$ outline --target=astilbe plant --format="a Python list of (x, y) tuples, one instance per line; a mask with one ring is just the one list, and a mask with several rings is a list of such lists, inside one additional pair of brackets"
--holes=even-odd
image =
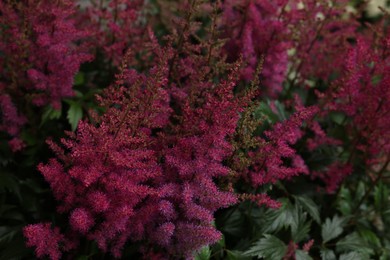
[[(121, 248), (130, 236), (134, 241), (146, 237), (148, 224), (154, 219), (153, 212), (157, 211), (159, 202), (169, 190), (169, 187), (154, 187), (150, 185), (157, 176), (163, 173), (153, 146), (156, 138), (152, 134), (151, 129), (162, 127), (167, 123), (167, 116), (163, 115), (170, 112), (167, 107), (168, 97), (163, 87), (166, 82), (166, 57), (159, 67), (152, 70), (150, 76), (145, 76), (123, 67), (115, 85), (106, 90), (106, 96), (100, 100), (101, 105), (107, 109), (104, 115), (96, 118), (96, 125), (81, 121), (76, 135), (62, 141), (66, 149), (62, 151), (59, 147), (54, 148), (62, 160), (53, 159), (46, 165), (40, 165), (39, 169), (50, 184), (56, 198), (60, 203), (58, 211), (69, 214), (69, 221), (73, 230), (97, 242), (103, 250), (109, 249), (115, 256), (119, 256)], [(30, 240), (37, 234), (27, 233)]]
[[(234, 172), (232, 180), (229, 185), (233, 185), (237, 178), (245, 180), (248, 183), (255, 189), (267, 185), (274, 184), (282, 180), (289, 180), (296, 176), (303, 174), (310, 175), (310, 170), (303, 159), (296, 150), (294, 146), (305, 134), (304, 126), (314, 118), (318, 111), (317, 106), (305, 107), (300, 103), (296, 105), (296, 111), (287, 119), (277, 123), (260, 136), (254, 134), (261, 125), (261, 119), (256, 118), (255, 108), (259, 105), (254, 102), (243, 113), (233, 138), (232, 140), (234, 151), (228, 163)], [(265, 205), (271, 208), (277, 208), (281, 204), (272, 199), (265, 193), (256, 194), (250, 193), (239, 194), (240, 199), (253, 201), (259, 205)]]
[[(229, 174), (230, 170), (223, 162), (231, 154), (233, 149), (227, 138), (234, 133), (244, 101), (234, 95), (238, 65), (234, 67), (226, 80), (214, 84), (208, 77), (210, 72), (207, 56), (201, 55), (198, 47), (188, 42), (183, 31), (183, 47), (177, 50), (159, 47), (151, 31), (150, 38), (156, 53), (156, 65), (146, 74), (140, 74), (127, 68), (130, 57), (126, 57), (115, 85), (106, 90), (104, 95), (99, 98), (101, 106), (106, 108), (104, 115), (95, 117), (95, 123), (81, 122), (76, 133), (62, 140), (65, 150), (51, 142), (52, 147), (60, 159), (51, 159), (48, 164), (40, 164), (39, 169), (50, 184), (55, 197), (60, 203), (58, 212), (68, 215), (73, 237), (76, 231), (79, 237), (85, 236), (89, 240), (95, 240), (100, 248), (105, 251), (109, 250), (114, 256), (119, 257), (125, 242), (144, 241), (147, 246), (144, 253), (149, 254), (154, 247), (167, 256), (192, 257), (195, 251), (220, 239), (221, 235), (212, 224), (215, 210), (237, 203), (237, 196), (230, 190), (221, 190), (213, 180)], [(39, 254), (51, 254), (50, 248), (43, 253), (38, 245), (43, 242), (33, 239), (41, 236), (33, 232), (38, 223), (24, 229), (29, 245), (39, 248)], [(197, 63), (197, 70), (190, 66)]]
[[(34, 248), (37, 256), (58, 259), (64, 256), (74, 257), (79, 247), (86, 241), (94, 241), (101, 250), (119, 258), (127, 245), (132, 244), (145, 259), (191, 259), (201, 248), (221, 240), (222, 234), (214, 224), (216, 214), (231, 206), (234, 215), (240, 201), (249, 201), (248, 217), (252, 218), (252, 204), (278, 209), (283, 203), (274, 199), (267, 188), (303, 175), (302, 179), (320, 178), (325, 184), (327, 193), (335, 193), (347, 176), (356, 172), (356, 167), (362, 161), (367, 171), (382, 166), (373, 182), (377, 183), (388, 164), (389, 143), (389, 44), (388, 31), (381, 32), (379, 26), (373, 35), (364, 34), (353, 16), (345, 11), (347, 1), (267, 1), (263, 0), (214, 2), (203, 4), (195, 0), (177, 3), (161, 17), (147, 20), (144, 1), (118, 1), (100, 5), (93, 2), (77, 16), (78, 26), (90, 29), (88, 45), (104, 55), (104, 62), (109, 61), (111, 68), (122, 61), (114, 83), (97, 98), (102, 114), (91, 112), (89, 120), (80, 121), (76, 133), (71, 133), (58, 144), (47, 141), (57, 156), (38, 166), (58, 203), (57, 212), (66, 218), (67, 229), (47, 222), (30, 225), (24, 228), (27, 245)], [(26, 119), (12, 103), (14, 96), (3, 83), (0, 87), (3, 122), (2, 129), (16, 136)], [(50, 65), (47, 60), (43, 69), (33, 54), (16, 52), (14, 58), (24, 62), (28, 77), (23, 79), (31, 84), (32, 89), (51, 89), (37, 84), (46, 84)], [(314, 169), (303, 152), (314, 153), (324, 147), (335, 147), (339, 153), (326, 164)], [(67, 81), (76, 73), (79, 64), (87, 58), (84, 54), (72, 52), (75, 56), (59, 82)], [(18, 36), (23, 45), (56, 46), (45, 33), (45, 28), (31, 32), (43, 34), (36, 43), (28, 37)], [(55, 94), (39, 91), (35, 104), (42, 105), (50, 101), (54, 105), (71, 92)], [(333, 136), (332, 113), (341, 113), (344, 119), (340, 124), (347, 129), (347, 137)], [(257, 115), (265, 99), (280, 99), (280, 103), (270, 100), (270, 113), (277, 119), (266, 121), (264, 115)], [(284, 253), (285, 259), (293, 258), (300, 245), (291, 239)], [(18, 8), (0, 3), (0, 7), (14, 20), (18, 17)], [(301, 241), (305, 255), (317, 241), (306, 235)], [(85, 34), (77, 33), (62, 43), (71, 45)], [(167, 35), (157, 38), (153, 31), (161, 25)], [(161, 21), (172, 14), (173, 22)], [(300, 215), (302, 210), (297, 203), (295, 209)], [(48, 58), (48, 53), (37, 51), (43, 57)], [(71, 91), (71, 83), (66, 85), (65, 91)], [(64, 25), (66, 32), (74, 32)], [(204, 14), (196, 12), (201, 7)], [(17, 23), (16, 32), (22, 27)]]
[[(390, 93), (389, 82), (389, 65), (388, 38), (377, 27), (378, 31), (371, 36), (358, 38), (355, 46), (348, 48), (345, 55), (344, 70), (341, 78), (335, 82), (325, 95), (319, 94), (321, 97), (326, 109), (322, 110), (322, 116), (326, 116), (332, 112), (338, 112), (344, 115), (345, 126), (350, 136), (349, 147), (345, 147), (343, 151), (349, 153), (347, 161), (337, 161), (329, 167), (328, 171), (322, 174), (316, 174), (323, 178), (327, 184), (329, 191), (334, 191), (345, 177), (352, 173), (351, 163), (356, 160), (360, 160), (365, 166), (365, 168), (373, 170), (379, 166), (388, 164), (389, 144), (390, 144), (389, 133), (389, 97)], [(373, 179), (380, 179), (380, 176), (373, 176)]]
[(2, 54), (0, 61), (1, 76), (0, 81), (0, 97), (2, 112), (0, 130), (7, 132), (13, 138), (10, 144), (11, 149), (15, 151), (19, 150), (23, 147), (23, 143), (19, 136), (21, 127), (28, 123), (31, 112), (25, 107), (50, 105), (57, 109), (61, 106), (61, 98), (69, 97), (74, 94), (72, 89), (74, 76), (78, 71), (81, 63), (90, 60), (91, 56), (75, 44), (81, 39), (86, 36), (86, 32), (82, 31), (75, 27), (75, 22), (71, 15), (75, 12), (74, 2), (65, 0), (57, 1), (6, 1), (0, 2), (0, 50)]

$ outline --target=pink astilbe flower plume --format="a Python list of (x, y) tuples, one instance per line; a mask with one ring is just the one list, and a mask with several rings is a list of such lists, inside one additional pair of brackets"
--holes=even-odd
[(15, 152), (22, 149), (24, 145), (23, 141), (19, 137), (20, 131), (23, 125), (27, 124), (27, 120), (25, 116), (19, 114), (9, 95), (7, 94), (3, 94), (2, 95), (0, 91), (0, 99), (1, 117), (2, 121), (0, 123), (0, 131), (3, 131), (14, 137), (9, 143), (11, 150)]
[(353, 14), (346, 11), (348, 6), (349, 1), (345, 0), (329, 1), (305, 0), (301, 1), (289, 1), (289, 11), (284, 14), (284, 19), (285, 26), (289, 28), (291, 35), (290, 37), (294, 39), (290, 47), (294, 54), (290, 56), (291, 67), (289, 76), (292, 77), (292, 83), (305, 83), (305, 81), (315, 78), (327, 81), (341, 73), (343, 69), (342, 65), (344, 60), (343, 55), (350, 44), (349, 41), (355, 37), (359, 24)]
[(37, 257), (41, 258), (45, 256), (49, 256), (51, 260), (56, 260), (60, 259), (62, 254), (60, 248), (60, 243), (64, 243), (64, 236), (60, 233), (59, 228), (52, 228), (50, 223), (40, 223), (42, 224), (29, 225), (25, 227), (23, 231), (25, 236), (27, 240), (27, 246), (31, 247), (35, 247), (35, 252)]
[[(189, 90), (186, 99), (176, 98), (177, 105), (182, 107), (183, 112), (180, 116), (180, 124), (172, 126), (172, 135), (163, 137), (161, 145), (165, 160), (163, 166), (164, 174), (156, 178), (156, 184), (172, 188), (167, 195), (163, 205), (163, 221), (168, 218), (175, 225), (171, 243), (166, 248), (170, 254), (191, 257), (194, 251), (198, 250), (203, 246), (216, 242), (222, 236), (212, 224), (214, 211), (229, 206), (237, 202), (236, 196), (230, 192), (221, 190), (212, 179), (229, 175), (229, 168), (223, 165), (223, 161), (232, 153), (232, 148), (228, 141), (228, 137), (234, 133), (239, 116), (239, 101), (233, 94), (233, 89), (235, 85), (235, 76), (238, 68), (235, 68), (231, 73), (229, 78), (205, 92), (200, 88), (191, 88), (191, 80), (187, 86)], [(160, 227), (168, 227), (172, 230), (173, 226), (162, 223)], [(196, 74), (199, 72), (191, 71), (190, 73)], [(187, 233), (187, 239), (182, 238)], [(172, 209), (177, 209), (173, 214)]]
[(66, 0), (56, 1), (37, 0), (31, 1), (11, 1), (7, 0), (0, 3), (0, 50), (2, 54), (0, 60), (0, 100), (1, 112), (0, 130), (6, 132), (12, 137), (17, 138), (10, 142), (11, 149), (15, 151), (24, 147), (19, 138), (21, 128), (27, 124), (29, 120), (25, 107), (50, 105), (59, 110), (62, 98), (73, 96), (73, 79), (79, 69), (81, 63), (91, 60), (92, 56), (86, 53), (83, 47), (76, 45), (80, 40), (86, 37), (86, 32), (75, 27), (75, 22), (72, 16), (76, 9), (73, 1)]
[[(146, 28), (144, 20), (143, 8), (146, 2), (142, 0), (116, 0), (112, 1), (100, 1), (98, 5), (92, 1), (87, 1), (85, 8), (81, 12), (77, 13), (78, 26), (85, 28), (91, 33), (87, 42), (90, 48), (96, 52), (99, 51), (104, 51), (104, 58), (110, 61), (116, 66), (120, 64), (121, 60), (127, 49), (131, 49), (135, 52), (142, 49), (145, 42)], [(145, 52), (145, 58), (148, 56)], [(128, 61), (132, 63), (133, 61)]]
[(253, 185), (261, 185), (269, 183), (274, 183), (279, 180), (288, 179), (299, 174), (309, 174), (309, 170), (304, 161), (292, 146), (301, 138), (304, 133), (301, 127), (304, 122), (312, 119), (318, 110), (316, 107), (299, 107), (297, 111), (288, 119), (285, 121), (277, 123), (271, 130), (265, 132), (265, 138), (258, 138), (260, 145), (258, 149), (249, 153), (249, 155), (253, 162), (250, 172), (251, 179)]
[(375, 36), (358, 37), (356, 46), (348, 48), (344, 57), (345, 59), (343, 64), (344, 72), (341, 76), (324, 95), (320, 95), (322, 100), (332, 100), (329, 102), (324, 102), (326, 110), (323, 116), (335, 111), (343, 114), (346, 118), (344, 126), (350, 137), (351, 146), (342, 148), (350, 153), (349, 157), (346, 162), (341, 161), (337, 161), (328, 166), (328, 170), (317, 172), (312, 175), (321, 179), (325, 182), (327, 191), (332, 192), (336, 191), (342, 181), (353, 172), (352, 161), (357, 159), (367, 167), (373, 169), (380, 165), (386, 164), (387, 156), (390, 152), (390, 120), (389, 116), (390, 106), (388, 100), (390, 100), (390, 69), (389, 65), (390, 55), (386, 41), (386, 34), (382, 35), (378, 35), (376, 40), (369, 38)]
[(228, 60), (233, 61), (237, 59), (241, 53), (247, 65), (241, 71), (242, 78), (248, 81), (252, 80), (255, 73), (257, 65), (260, 61), (262, 56), (264, 57), (264, 63), (261, 73), (263, 90), (261, 94), (266, 94), (274, 96), (282, 90), (282, 84), (286, 75), (288, 58), (287, 53), (291, 40), (287, 40), (286, 36), (288, 32), (288, 28), (282, 23), (281, 16), (287, 3), (287, 0), (267, 1), (262, 0), (240, 1), (235, 1), (231, 0), (223, 2), (223, 18), (221, 21), (225, 27), (225, 36), (229, 39), (226, 44), (225, 49)]

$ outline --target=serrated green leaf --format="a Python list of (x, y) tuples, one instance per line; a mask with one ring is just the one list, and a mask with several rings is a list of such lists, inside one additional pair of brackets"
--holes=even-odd
[(374, 253), (373, 251), (367, 244), (358, 234), (359, 233), (355, 232), (345, 237), (341, 240), (337, 242), (336, 247), (337, 251), (340, 252), (347, 252), (351, 251), (355, 252), (359, 252), (363, 254), (367, 254), (370, 255)]
[(381, 242), (377, 235), (375, 233), (370, 230), (366, 228), (360, 227), (358, 231), (360, 236), (367, 244), (372, 246), (375, 247), (380, 248), (381, 246)]
[(83, 114), (82, 108), (80, 104), (76, 102), (69, 102), (70, 104), (69, 111), (68, 109), (67, 117), (68, 121), (71, 126), (72, 131), (75, 131), (77, 127), (79, 120), (82, 118)]
[(350, 190), (342, 186), (340, 189), (339, 195), (337, 203), (337, 207), (341, 212), (344, 216), (347, 215), (351, 214), (352, 208), (352, 196)]
[(293, 215), (293, 222), (290, 224), (292, 237), (293, 241), (297, 243), (301, 242), (306, 237), (310, 230), (311, 225), (311, 221), (307, 221), (306, 213), (302, 213), (302, 207), (297, 204), (296, 204), (294, 208)]
[(324, 260), (336, 260), (336, 256), (333, 250), (328, 249), (324, 249), (320, 251), (321, 259)]
[(244, 255), (248, 256), (252, 256), (260, 258), (262, 257), (267, 260), (267, 259), (274, 260), (281, 260), (284, 256), (286, 253), (287, 249), (287, 245), (285, 245), (283, 241), (272, 235), (267, 234), (250, 248), (249, 250), (244, 253)]
[(326, 219), (324, 224), (322, 226), (322, 233), (323, 243), (325, 243), (339, 236), (343, 231), (344, 218), (335, 215), (332, 220), (328, 218)]
[(300, 250), (296, 250), (295, 253), (295, 259), (298, 260), (312, 260), (313, 258), (309, 256), (309, 255), (306, 251)]
[(237, 237), (242, 237), (244, 232), (243, 227), (246, 223), (243, 215), (241, 211), (237, 209), (233, 208), (227, 211), (226, 214), (221, 217), (222, 222), (223, 220), (223, 226), (222, 224), (221, 230), (224, 234), (228, 234)]
[(209, 260), (211, 256), (211, 251), (209, 246), (206, 246), (202, 248), (195, 257), (195, 260)]
[(288, 199), (283, 199), (280, 201), (282, 204), (281, 208), (275, 209), (269, 209), (266, 213), (266, 221), (264, 227), (263, 233), (277, 232), (278, 231), (284, 227), (285, 228), (290, 227), (295, 222), (294, 217), (294, 208), (291, 204)]
[(362, 254), (358, 252), (351, 252), (349, 253), (340, 255), (340, 256), (339, 260), (369, 260), (370, 258), (369, 256)]
[(316, 204), (313, 200), (306, 196), (294, 196), (296, 203), (297, 203), (303, 207), (314, 220), (315, 222), (319, 224), (321, 223), (319, 210), (317, 205)]
[(301, 222), (297, 228), (298, 229), (292, 229), (292, 238), (294, 242), (300, 242), (305, 239), (308, 234), (310, 231), (311, 225), (311, 221), (307, 222)]

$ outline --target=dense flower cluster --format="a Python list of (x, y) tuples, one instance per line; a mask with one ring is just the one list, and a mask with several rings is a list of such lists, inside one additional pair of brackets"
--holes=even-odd
[(110, 60), (115, 66), (119, 65), (122, 58), (128, 48), (139, 49), (145, 39), (143, 37), (146, 28), (142, 12), (144, 4), (143, 0), (130, 1), (126, 0), (117, 0), (113, 1), (87, 2), (81, 12), (77, 13), (78, 26), (84, 28), (90, 32), (89, 38), (87, 41), (89, 46), (93, 49), (95, 53), (99, 51), (103, 51), (103, 56), (106, 60)]
[(34, 246), (35, 250), (36, 256), (41, 258), (47, 255), (52, 259), (60, 259), (61, 253), (59, 247), (59, 243), (63, 242), (64, 238), (62, 234), (60, 233), (59, 228), (52, 229), (50, 223), (42, 223), (40, 224), (30, 225), (24, 228), (24, 234), (27, 239), (27, 246)]
[[(387, 160), (386, 155), (389, 154), (390, 136), (389, 100), (390, 96), (390, 73), (389, 60), (390, 54), (388, 50), (388, 36), (378, 35), (376, 44), (366, 38), (358, 38), (356, 46), (351, 47), (346, 51), (344, 66), (344, 72), (341, 78), (334, 83), (333, 87), (328, 90), (327, 95), (322, 96), (326, 109), (321, 116), (327, 116), (329, 112), (341, 112), (345, 116), (346, 128), (350, 137), (350, 147), (345, 149), (351, 151), (347, 162), (335, 162), (329, 166), (328, 171), (319, 176), (316, 172), (313, 176), (318, 176), (326, 182), (328, 191), (335, 191), (344, 178), (353, 172), (350, 163), (354, 158), (361, 158), (368, 169), (379, 164), (384, 164)], [(340, 140), (332, 143), (340, 146)]]
[[(126, 244), (143, 244), (137, 250), (146, 259), (190, 259), (203, 247), (217, 242), (222, 236), (214, 224), (215, 213), (243, 201), (249, 201), (275, 209), (281, 205), (263, 187), (301, 175), (308, 180), (319, 178), (325, 183), (327, 193), (335, 192), (346, 177), (352, 174), (360, 160), (369, 167), (383, 163), (383, 158), (390, 153), (390, 88), (389, 31), (380, 32), (382, 27), (372, 28), (372, 35), (364, 34), (353, 14), (346, 12), (347, 1), (284, 0), (214, 1), (205, 4), (195, 0), (172, 4), (172, 10), (161, 10), (160, 17), (152, 17), (150, 6), (170, 6), (162, 1), (89, 1), (75, 14), (73, 2), (65, 0), (57, 1), (35, 1), (0, 2), (1, 24), (0, 49), (0, 85), (1, 131), (7, 132), (13, 139), (9, 142), (13, 150), (23, 149), (23, 143), (18, 137), (23, 126), (29, 122), (23, 110), (25, 104), (59, 107), (62, 98), (72, 95), (73, 79), (81, 64), (90, 58), (83, 48), (94, 52), (99, 60), (97, 67), (112, 71), (115, 66), (120, 67), (114, 83), (97, 96), (99, 112), (91, 112), (88, 118), (80, 121), (76, 132), (70, 132), (58, 143), (47, 141), (56, 156), (38, 167), (51, 189), (58, 204), (57, 212), (65, 217), (68, 228), (54, 227), (48, 223), (33, 224), (24, 228), (27, 245), (35, 248), (37, 257), (61, 258), (62, 254), (70, 254), (85, 241), (94, 241), (101, 250), (119, 258)], [(334, 147), (339, 152), (325, 165), (312, 169), (307, 154), (315, 153), (324, 147)], [(343, 116), (338, 124), (345, 128), (347, 137), (343, 139), (333, 133), (336, 126), (330, 118), (335, 113)], [(299, 245), (291, 240), (285, 258), (293, 257)], [(308, 239), (302, 250), (308, 252), (314, 242)], [(82, 72), (92, 79), (99, 72), (86, 70)], [(165, 21), (172, 15), (172, 22)], [(195, 12), (200, 8), (204, 14)]]
[(296, 153), (295, 149), (291, 147), (293, 145), (301, 138), (304, 132), (301, 129), (302, 122), (309, 120), (314, 116), (317, 111), (316, 107), (311, 107), (307, 108), (301, 108), (286, 121), (281, 123), (277, 123), (272, 130), (265, 132), (265, 139), (259, 139), (260, 148), (259, 149), (249, 154), (254, 163), (251, 166), (251, 176), (252, 184), (256, 186), (270, 183), (274, 183), (279, 180), (287, 179), (302, 173), (309, 174), (309, 170), (305, 164), (304, 160)]
[[(159, 65), (151, 69), (150, 74), (146, 76), (125, 68), (117, 78), (117, 84), (106, 91), (104, 97), (100, 98), (101, 106), (108, 108), (104, 115), (96, 118), (97, 125), (85, 122), (80, 123), (77, 133), (62, 141), (66, 151), (52, 144), (61, 161), (53, 159), (46, 165), (40, 164), (39, 169), (50, 184), (56, 198), (60, 203), (59, 212), (69, 214), (69, 222), (73, 230), (91, 240), (95, 240), (101, 249), (111, 251), (113, 255), (119, 257), (126, 240), (137, 241), (144, 240), (148, 243), (158, 245), (171, 255), (183, 255), (189, 257), (203, 246), (215, 242), (220, 238), (220, 233), (212, 226), (213, 214), (217, 209), (229, 206), (238, 200), (232, 192), (221, 190), (212, 179), (229, 175), (229, 168), (223, 165), (223, 160), (233, 152), (227, 138), (234, 133), (240, 112), (239, 101), (233, 96), (236, 68), (227, 80), (215, 85), (210, 82), (203, 82), (203, 89), (189, 85), (187, 89), (182, 89), (180, 96), (173, 94), (171, 101), (167, 91), (169, 49), (159, 52)], [(174, 116), (180, 123), (169, 121)], [(175, 115), (174, 110), (182, 111), (180, 115)]]
[(243, 78), (248, 81), (252, 80), (261, 57), (264, 56), (264, 65), (261, 73), (264, 92), (274, 96), (282, 90), (282, 84), (285, 78), (287, 71), (287, 65), (288, 57), (287, 52), (291, 44), (290, 40), (286, 39), (288, 29), (280, 18), (288, 1), (283, 0), (273, 1), (260, 0), (252, 1), (230, 1), (224, 1), (223, 10), (223, 20), (222, 25), (226, 27), (226, 31), (225, 36), (228, 40), (225, 50), (229, 60), (237, 60), (241, 54), (247, 64), (242, 70), (241, 74)]
[(294, 39), (292, 43), (291, 67), (290, 76), (295, 84), (297, 80), (304, 84), (314, 78), (326, 81), (336, 77), (341, 72), (344, 59), (343, 55), (356, 35), (356, 32), (359, 25), (354, 14), (348, 11), (348, 0), (328, 1), (304, 0), (302, 1), (292, 1), (290, 12), (285, 12), (285, 26), (290, 28), (290, 38)]
[[(27, 123), (24, 113), (25, 106), (32, 104), (38, 106), (43, 106), (49, 104), (58, 110), (62, 98), (72, 96), (73, 79), (79, 69), (80, 64), (92, 58), (80, 48), (76, 46), (77, 41), (85, 37), (86, 33), (75, 28), (75, 20), (71, 17), (75, 10), (73, 1), (63, 0), (55, 2), (51, 1), (21, 1), (17, 2), (8, 0), (0, 2), (0, 51), (2, 55), (0, 59), (1, 86), (0, 91), (2, 114), (0, 124), (0, 130), (5, 131), (14, 139), (10, 143), (12, 150), (17, 151), (23, 146), (18, 138), (21, 127)], [(16, 142), (21, 144), (15, 146)]]
[(390, 152), (390, 138), (389, 134), (390, 124), (389, 112), (390, 106), (389, 102), (390, 92), (390, 66), (389, 37), (385, 38), (379, 37), (380, 43), (376, 46), (364, 39), (358, 39), (357, 45), (350, 49), (346, 57), (345, 66), (345, 75), (335, 87), (337, 89), (331, 94), (338, 100), (328, 105), (333, 109), (343, 112), (352, 118), (348, 128), (356, 133), (350, 133), (356, 142), (354, 144), (358, 150), (364, 152), (368, 160), (375, 158), (382, 153), (387, 154)]

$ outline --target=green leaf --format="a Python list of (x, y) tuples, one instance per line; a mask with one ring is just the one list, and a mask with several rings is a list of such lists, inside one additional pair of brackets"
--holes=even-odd
[(306, 251), (300, 250), (296, 250), (295, 253), (295, 259), (298, 260), (312, 260), (313, 258), (309, 256), (309, 255)]
[(276, 209), (269, 209), (266, 214), (266, 223), (265, 223), (263, 232), (265, 233), (276, 232), (283, 228), (284, 227), (286, 228), (294, 224), (293, 223), (297, 221), (295, 220), (294, 219), (294, 213), (295, 209), (294, 208), (291, 204), (288, 199), (282, 199), (279, 201), (283, 204), (280, 208)]
[(373, 85), (376, 85), (380, 83), (382, 79), (382, 76), (380, 75), (373, 75), (371, 81)]
[(286, 114), (286, 110), (284, 104), (277, 100), (274, 101), (275, 106), (277, 109), (278, 115), (281, 121), (286, 120), (288, 116)]
[(69, 111), (68, 109), (67, 117), (68, 121), (71, 126), (72, 131), (75, 131), (77, 127), (79, 120), (82, 118), (83, 114), (82, 108), (80, 104), (76, 102), (69, 102), (70, 106)]
[(41, 120), (40, 126), (41, 126), (46, 123), (46, 122), (50, 120), (59, 119), (61, 117), (62, 111), (61, 109), (57, 110), (51, 107), (52, 106), (47, 106), (44, 111), (42, 115)]
[(243, 252), (234, 250), (233, 251), (227, 250), (226, 251), (226, 259), (229, 260), (250, 260), (253, 258), (249, 256), (245, 256)]
[(337, 124), (340, 125), (344, 122), (345, 116), (343, 113), (339, 112), (331, 112), (330, 115), (329, 114), (331, 120)]
[(85, 80), (84, 73), (82, 72), (80, 72), (76, 74), (74, 78), (74, 86), (78, 86), (84, 84)]
[(325, 249), (324, 249), (320, 251), (321, 259), (324, 260), (336, 260), (336, 256), (333, 250)]
[(317, 205), (316, 204), (313, 200), (306, 196), (294, 196), (296, 202), (304, 208), (314, 220), (315, 222), (319, 224), (321, 223), (319, 210)]
[(337, 203), (337, 207), (341, 212), (343, 215), (347, 215), (351, 214), (352, 208), (352, 196), (350, 190), (343, 186), (340, 189), (339, 195)]
[(224, 250), (222, 249), (226, 247), (225, 242), (225, 237), (223, 234), (222, 237), (218, 242), (213, 245), (213, 249), (216, 249), (217, 251)]
[(281, 260), (284, 256), (286, 254), (287, 248), (283, 241), (280, 240), (276, 237), (272, 235), (267, 234), (261, 239), (256, 243), (247, 251), (245, 253), (246, 256), (256, 256), (259, 258), (263, 257), (264, 259), (277, 260)]
[(377, 235), (375, 233), (368, 229), (363, 227), (360, 227), (358, 232), (359, 232), (360, 237), (364, 240), (367, 244), (377, 248), (381, 248), (381, 242)]
[(309, 233), (311, 225), (311, 221), (306, 221), (307, 218), (305, 213), (302, 212), (302, 208), (298, 205), (296, 203), (295, 208), (293, 212), (293, 221), (290, 225), (291, 227), (291, 232), (293, 241), (297, 243), (301, 242), (307, 235)]
[(343, 226), (344, 218), (335, 215), (332, 220), (328, 218), (327, 218), (325, 222), (322, 226), (322, 233), (323, 243), (325, 243), (339, 236), (343, 231)]
[(381, 211), (387, 207), (388, 207), (389, 203), (389, 191), (387, 186), (385, 186), (381, 181), (375, 188), (374, 194), (374, 198), (375, 206), (376, 210)]
[(311, 221), (307, 222), (302, 222), (304, 221), (300, 222), (296, 229), (292, 229), (292, 238), (294, 242), (300, 242), (305, 239), (308, 234), (310, 231), (311, 225)]
[(204, 246), (206, 247), (203, 247), (195, 257), (195, 260), (209, 260), (211, 256), (211, 251), (209, 246)]
[(234, 208), (227, 210), (226, 214), (221, 217), (222, 222), (223, 224), (221, 227), (221, 231), (225, 234), (231, 235), (237, 237), (243, 237), (244, 235), (244, 231), (245, 221), (244, 217), (242, 213), (239, 209)]
[(261, 102), (254, 112), (254, 115), (256, 119), (260, 119), (265, 116), (267, 121), (271, 123), (274, 123), (278, 121), (279, 120), (277, 115), (273, 112), (270, 106), (269, 101), (267, 102)]
[(365, 186), (364, 182), (360, 181), (358, 184), (357, 189), (355, 194), (354, 199), (355, 202), (359, 202), (363, 197), (365, 193)]
[(383, 252), (380, 257), (379, 260), (388, 260), (390, 257), (390, 253), (386, 251), (383, 251)]
[(349, 253), (340, 255), (340, 256), (339, 260), (368, 260), (370, 259), (369, 256), (362, 254), (358, 252), (351, 252)]
[(336, 247), (337, 251), (340, 252), (348, 252), (350, 251), (359, 252), (363, 254), (370, 255), (374, 253), (372, 249), (368, 246), (366, 242), (361, 238), (357, 232), (354, 232), (341, 240), (337, 242)]

